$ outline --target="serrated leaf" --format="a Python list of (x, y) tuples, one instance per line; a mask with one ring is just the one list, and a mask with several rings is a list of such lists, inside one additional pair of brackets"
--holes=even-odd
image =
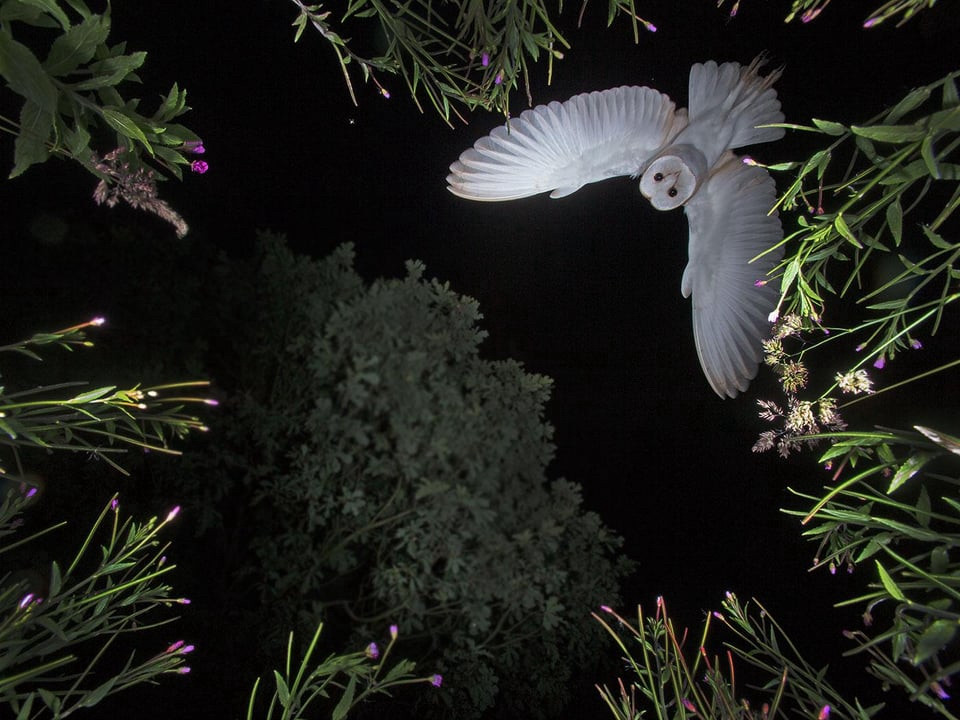
[(851, 126), (851, 130), (855, 135), (879, 142), (892, 143), (901, 143), (914, 142), (922, 139), (926, 134), (923, 129), (914, 125), (878, 125), (874, 126)]
[(58, 91), (37, 59), (28, 48), (15, 40), (6, 28), (0, 28), (0, 73), (13, 91), (30, 100), (52, 116), (56, 111)]
[(355, 675), (351, 675), (350, 679), (339, 701), (333, 710), (331, 720), (341, 720), (346, 716), (352, 705), (356, 689), (357, 679)]
[(70, 84), (71, 88), (78, 91), (111, 87), (124, 80), (143, 64), (146, 58), (146, 52), (141, 52), (105, 58), (90, 65), (90, 69), (94, 76), (90, 79)]
[(895, 472), (886, 493), (891, 494), (904, 484), (918, 472), (932, 457), (929, 453), (920, 452), (909, 457), (905, 460)]
[(906, 597), (893, 579), (884, 568), (878, 560), (874, 560), (882, 584), (884, 588), (890, 596), (899, 601), (906, 601)]
[(95, 15), (68, 29), (65, 33), (54, 40), (43, 66), (48, 73), (55, 76), (65, 76), (93, 58), (97, 47), (105, 41), (109, 35), (110, 23), (108, 18)]
[(943, 239), (941, 235), (932, 230), (926, 225), (922, 225), (921, 228), (925, 235), (932, 245), (940, 249), (946, 250), (950, 250), (954, 249), (955, 245)]
[(841, 123), (813, 118), (812, 121), (816, 127), (826, 134), (834, 136), (843, 135), (848, 129)]
[(143, 132), (131, 118), (115, 109), (106, 107), (101, 109), (102, 116), (108, 125), (127, 138), (138, 141), (152, 154), (153, 150), (152, 146)]
[(8, 177), (12, 179), (22, 174), (32, 165), (41, 163), (47, 160), (50, 154), (48, 143), (54, 124), (54, 115), (45, 111), (31, 100), (27, 99), (24, 103), (20, 115), (20, 130), (14, 142), (14, 166)]
[(956, 621), (943, 619), (935, 621), (923, 631), (917, 642), (916, 650), (912, 659), (913, 664), (918, 665), (928, 660), (946, 647), (956, 635), (958, 627)]

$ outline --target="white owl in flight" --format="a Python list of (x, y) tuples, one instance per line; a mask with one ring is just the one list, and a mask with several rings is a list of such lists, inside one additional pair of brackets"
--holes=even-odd
[(563, 103), (555, 102), (528, 110), (480, 140), (449, 167), (448, 190), (462, 198), (484, 201), (513, 200), (549, 191), (552, 199), (567, 196), (586, 184), (620, 176), (640, 177), (640, 191), (658, 211), (684, 206), (689, 226), (689, 260), (680, 284), (684, 298), (692, 295), (694, 338), (701, 366), (713, 390), (722, 397), (735, 397), (756, 376), (762, 356), (761, 342), (770, 332), (769, 315), (779, 300), (779, 282), (766, 276), (779, 262), (784, 252), (779, 247), (750, 262), (779, 243), (783, 233), (777, 213), (769, 213), (775, 202), (775, 184), (765, 169), (745, 163), (730, 150), (781, 138), (784, 130), (761, 126), (784, 122), (774, 85), (780, 70), (761, 77), (762, 56), (745, 68), (735, 62), (694, 64), (689, 76), (689, 109), (676, 109), (669, 96), (647, 87), (623, 87), (578, 95)]

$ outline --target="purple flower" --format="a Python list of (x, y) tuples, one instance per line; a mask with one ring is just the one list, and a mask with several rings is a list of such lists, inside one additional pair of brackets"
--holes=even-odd
[(198, 160), (191, 162), (191, 171), (199, 174), (203, 174), (207, 172), (209, 168), (208, 162)]
[(184, 644), (184, 640), (179, 640), (169, 646), (164, 652), (167, 654), (174, 652), (180, 649)]
[(377, 659), (380, 655), (378, 646), (375, 642), (371, 642), (366, 648), (365, 653), (369, 658), (373, 659)]
[(178, 505), (173, 508), (168, 514), (165, 522), (170, 522), (179, 514), (181, 507)]
[(817, 717), (817, 720), (828, 720), (831, 710), (830, 705), (824, 705), (821, 709)]
[(484, 52), (482, 55), (481, 62), (482, 66), (485, 67), (489, 66), (490, 58), (488, 53)]
[(28, 593), (20, 600), (19, 605), (19, 609), (24, 609), (28, 605), (29, 605), (34, 598), (34, 593)]
[(32, 486), (27, 492), (25, 496), (27, 499), (31, 498), (35, 495), (37, 494), (38, 490), (36, 486)]
[(913, 339), (910, 344), (912, 349), (917, 350), (921, 349), (923, 346), (920, 340)]
[(502, 83), (503, 79), (503, 74), (501, 70), (496, 76), (494, 80), (495, 84), (495, 85), (499, 85)]
[(431, 677), (430, 681), (433, 686), (438, 688), (442, 686), (443, 676), (439, 674), (435, 674)]
[(201, 140), (196, 140), (194, 141), (187, 141), (182, 144), (182, 149), (188, 152), (196, 154), (201, 154), (205, 153), (205, 148), (203, 145)]
[(873, 366), (878, 369), (883, 369), (885, 365), (885, 359), (884, 355), (881, 355), (874, 361)]
[(395, 623), (389, 626), (389, 632), (392, 640), (396, 640), (398, 636), (398, 627)]
[(188, 666), (185, 666), (178, 668), (177, 671), (180, 674), (188, 674), (191, 672), (191, 668)]

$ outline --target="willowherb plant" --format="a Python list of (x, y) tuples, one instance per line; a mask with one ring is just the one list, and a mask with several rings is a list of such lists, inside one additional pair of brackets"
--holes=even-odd
[[(728, 592), (720, 610), (707, 613), (699, 638), (677, 629), (669, 616), (664, 599), (658, 597), (654, 616), (646, 616), (639, 606), (635, 626), (607, 606), (601, 606), (602, 614), (592, 614), (617, 644), (630, 677), (618, 679), (616, 692), (605, 685), (595, 686), (616, 720), (637, 720), (642, 717), (724, 720), (770, 720), (794, 717), (854, 720), (867, 720), (883, 706), (864, 708), (856, 700), (852, 702), (826, 682), (826, 668), (818, 669), (808, 663), (766, 609), (755, 601), (757, 610)], [(746, 666), (752, 678), (760, 678), (746, 686), (755, 696), (748, 699), (737, 686), (736, 663)], [(722, 650), (710, 649), (711, 629), (719, 623), (733, 639), (723, 641)]]
[[(863, 23), (863, 28), (870, 28), (899, 17), (897, 27), (902, 25), (915, 15), (928, 8), (932, 7), (937, 0), (887, 0), (870, 12)], [(790, 22), (798, 17), (804, 23), (810, 22), (818, 17), (826, 8), (832, 0), (792, 0), (790, 9), (784, 22)], [(738, 13), (741, 0), (734, 0), (731, 7), (730, 16), (734, 16)], [(726, 0), (718, 0), (718, 6), (722, 6)]]
[(296, 720), (316, 716), (307, 712), (316, 701), (329, 700), (335, 694), (340, 695), (330, 713), (331, 720), (341, 720), (354, 708), (375, 695), (390, 695), (391, 690), (405, 685), (424, 684), (437, 688), (442, 686), (443, 676), (435, 673), (425, 677), (418, 677), (413, 674), (416, 665), (410, 660), (400, 660), (391, 666), (386, 663), (399, 636), (398, 625), (390, 625), (389, 639), (382, 655), (377, 642), (370, 642), (363, 651), (330, 655), (320, 662), (314, 663), (313, 658), (323, 627), (321, 622), (317, 627), (299, 665), (295, 669), (292, 665), (294, 633), (289, 634), (283, 674), (275, 670), (273, 674), (275, 688), (264, 711), (258, 712), (258, 694), (260, 678), (256, 680), (249, 696), (246, 720), (262, 717), (266, 720), (272, 720), (276, 715), (282, 720)]
[[(150, 387), (118, 388), (114, 386), (104, 386), (63, 397), (63, 390), (84, 386), (85, 382), (65, 382), (16, 391), (0, 385), (0, 446), (9, 451), (15, 471), (0, 464), (0, 477), (10, 472), (21, 478), (26, 474), (20, 458), (22, 449), (84, 451), (104, 460), (119, 472), (125, 471), (112, 457), (132, 447), (174, 455), (180, 454), (168, 444), (171, 439), (182, 439), (192, 431), (206, 431), (206, 427), (197, 416), (183, 413), (186, 404), (217, 405), (214, 399), (180, 394), (185, 391), (209, 386), (207, 381), (189, 381)], [(88, 330), (103, 325), (104, 319), (98, 318), (54, 332), (38, 333), (27, 339), (0, 347), (0, 353), (15, 353), (39, 361), (38, 347), (53, 345), (69, 350), (92, 347), (93, 343), (87, 339)]]
[[(529, 75), (531, 66), (545, 56), (548, 63), (548, 80), (552, 75), (553, 61), (563, 59), (563, 50), (571, 47), (556, 25), (563, 3), (558, 3), (555, 11), (546, 0), (525, 0), (484, 4), (463, 0), (451, 2), (416, 0), (397, 6), (374, 0), (354, 0), (337, 18), (330, 9), (293, 0), (298, 9), (295, 40), (299, 40), (307, 25), (313, 26), (335, 51), (351, 100), (358, 103), (349, 70), (351, 63), (360, 69), (364, 81), (371, 80), (384, 98), (392, 95), (377, 75), (399, 75), (419, 108), (421, 92), (445, 121), (450, 122), (451, 112), (461, 118), (458, 105), (472, 110), (478, 107), (509, 114), (511, 92), (523, 83), (529, 100)], [(345, 34), (345, 26), (370, 33), (372, 24), (387, 37), (387, 47), (380, 56), (363, 56)], [(633, 0), (608, 0), (608, 26), (621, 13), (631, 18), (635, 41), (639, 39), (639, 26), (655, 33), (656, 27), (636, 14)]]
[[(156, 213), (173, 224), (178, 234), (186, 233), (187, 225), (156, 197), (155, 182), (162, 179), (150, 166), (181, 180), (183, 165), (198, 173), (207, 164), (187, 157), (203, 149), (199, 138), (193, 131), (173, 120), (187, 112), (186, 93), (175, 83), (150, 116), (139, 112), (140, 99), (123, 97), (119, 89), (124, 83), (139, 82), (136, 72), (146, 60), (146, 52), (126, 53), (126, 43), (107, 44), (111, 23), (109, 4), (102, 13), (92, 13), (83, 0), (28, 2), (21, 0), (0, 0), (0, 74), (8, 88), (24, 100), (17, 119), (0, 116), (0, 130), (14, 136), (14, 165), (9, 176), (13, 178), (55, 154), (75, 160), (113, 189), (98, 188), (97, 193), (107, 200), (118, 196), (129, 202), (141, 192), (131, 195), (131, 178), (150, 184), (154, 197), (151, 201), (130, 204)], [(122, 171), (114, 164), (107, 153), (100, 154), (91, 144), (93, 136), (103, 129), (115, 135), (109, 153), (123, 153)]]
[[(43, 716), (42, 707), (54, 717), (65, 717), (80, 708), (91, 707), (111, 695), (145, 682), (155, 682), (164, 674), (187, 674), (186, 657), (194, 647), (179, 641), (144, 655), (141, 648), (125, 652), (126, 661), (119, 661), (115, 652), (128, 643), (134, 634), (174, 621), (168, 610), (190, 603), (188, 599), (174, 596), (164, 576), (176, 567), (167, 561), (167, 544), (159, 541), (159, 532), (179, 514), (179, 506), (171, 510), (161, 522), (156, 516), (143, 523), (121, 517), (118, 499), (115, 495), (101, 511), (73, 558), (53, 562), (45, 569), (43, 586), (32, 586), (9, 571), (0, 576), (0, 703), (21, 719)], [(36, 490), (26, 485), (8, 491), (0, 508), (0, 553), (7, 553), (47, 537), (67, 523), (60, 523), (14, 542), (8, 538), (20, 528), (21, 514), (30, 503)]]

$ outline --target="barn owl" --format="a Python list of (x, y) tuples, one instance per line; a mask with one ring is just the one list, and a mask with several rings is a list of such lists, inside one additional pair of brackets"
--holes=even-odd
[(756, 375), (762, 356), (762, 341), (770, 331), (768, 317), (779, 299), (779, 282), (766, 276), (782, 259), (782, 229), (777, 214), (770, 211), (775, 202), (775, 184), (765, 169), (744, 162), (730, 150), (781, 138), (783, 129), (763, 126), (784, 121), (773, 85), (780, 70), (761, 77), (762, 56), (745, 68), (736, 63), (695, 63), (689, 72), (688, 109), (678, 109), (668, 96), (648, 87), (623, 87), (578, 95), (563, 103), (555, 102), (528, 110), (475, 143), (450, 166), (447, 189), (462, 198), (484, 201), (514, 200), (550, 191), (550, 198), (563, 198), (586, 184), (620, 176), (640, 177), (640, 191), (658, 211), (684, 206), (689, 228), (689, 260), (681, 279), (682, 295), (692, 298), (694, 340), (701, 366), (712, 389), (721, 397), (736, 397)]

